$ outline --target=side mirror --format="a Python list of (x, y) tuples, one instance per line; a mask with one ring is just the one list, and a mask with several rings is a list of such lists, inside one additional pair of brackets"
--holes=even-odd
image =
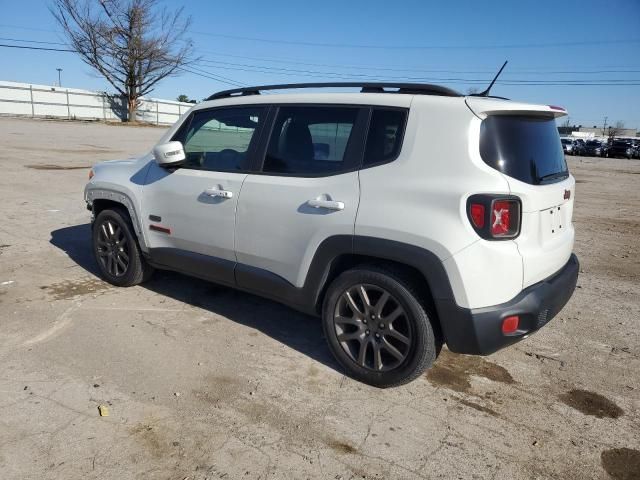
[(182, 143), (178, 141), (173, 141), (158, 145), (153, 148), (153, 153), (156, 161), (160, 166), (165, 167), (177, 166), (184, 161), (186, 157)]

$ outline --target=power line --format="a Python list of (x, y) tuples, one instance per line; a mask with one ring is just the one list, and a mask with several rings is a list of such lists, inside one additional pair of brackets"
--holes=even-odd
[[(247, 66), (242, 67), (228, 66), (217, 66), (208, 64), (207, 67), (216, 69), (233, 70), (258, 73), (269, 74), (279, 76), (309, 77), (318, 78), (327, 78), (343, 80), (360, 80), (379, 81), (390, 80), (424, 82), (440, 82), (470, 84), (484, 84), (491, 80), (488, 78), (430, 77), (390, 77), (386, 76), (382, 79), (380, 76), (359, 74), (345, 74), (328, 72), (308, 71), (301, 70), (293, 71), (289, 69), (279, 69), (275, 67)], [(536, 80), (514, 79), (506, 79), (496, 82), (503, 85), (617, 85), (636, 85), (640, 83), (640, 79), (611, 79), (589, 80), (574, 79), (560, 80)]]
[[(255, 60), (263, 62), (271, 62), (296, 65), (303, 65), (334, 68), (343, 68), (348, 69), (405, 72), (442, 73), (470, 74), (481, 73), (494, 73), (495, 69), (477, 70), (455, 70), (427, 69), (415, 67), (403, 68), (392, 68), (388, 66), (354, 65), (305, 62), (271, 58), (236, 55), (203, 51), (203, 53), (208, 53), (218, 56)], [(503, 75), (514, 75), (520, 73), (524, 73), (532, 75), (565, 74), (592, 74), (615, 73), (640, 73), (640, 70), (627, 70), (630, 68), (640, 68), (635, 66), (625, 66), (617, 68), (625, 68), (625, 70), (615, 69), (610, 69), (616, 67), (594, 67), (597, 68), (606, 68), (599, 70), (545, 70), (539, 68), (535, 70), (511, 70)], [(46, 41), (1, 37), (0, 40), (28, 43), (35, 43), (49, 45), (68, 45), (64, 42)], [(260, 65), (249, 65), (239, 64), (217, 60), (205, 60), (205, 62), (210, 62), (224, 64), (272, 69), (279, 68)], [(306, 71), (302, 70), (287, 69), (282, 67), (283, 70), (289, 70), (297, 72), (306, 73)], [(335, 72), (313, 72), (316, 73), (327, 73), (331, 74)], [(19, 48), (18, 45), (13, 48)]]
[[(281, 67), (274, 67), (258, 65), (251, 65), (229, 62), (225, 62), (206, 60), (202, 60), (206, 65), (213, 68), (223, 68), (264, 73), (274, 73), (286, 75), (297, 75), (304, 74), (306, 76), (345, 77), (352, 79), (357, 78), (371, 79), (381, 77), (379, 75), (356, 73), (345, 73), (327, 72), (312, 70), (293, 69)], [(420, 77), (400, 76), (392, 77), (386, 76), (385, 78), (389, 80), (416, 81), (452, 81), (487, 82), (491, 80), (487, 78), (472, 79), (431, 77), (431, 78)], [(533, 80), (505, 79), (501, 82), (517, 83), (532, 82), (541, 83), (577, 81), (577, 80)], [(618, 79), (612, 80), (606, 79), (596, 79), (592, 80), (579, 80), (581, 82), (595, 82), (610, 81), (614, 83), (622, 82), (635, 81), (635, 79)], [(237, 67), (246, 67), (244, 68), (235, 68)], [(217, 65), (225, 65), (222, 67)]]
[(25, 39), (8, 38), (0, 37), (0, 40), (6, 41), (10, 41), (28, 43), (48, 44), (51, 45), (64, 45), (66, 46), (67, 44), (62, 42), (44, 41), (29, 40)]
[[(561, 42), (506, 44), (482, 45), (385, 45), (359, 44), (309, 42), (292, 40), (272, 39), (206, 32), (191, 30), (188, 33), (207, 36), (276, 44), (298, 45), (314, 47), (335, 48), (352, 48), (398, 50), (404, 49), (425, 50), (435, 50), (439, 49), (450, 50), (472, 50), (477, 49), (486, 50), (490, 49), (545, 48), (572, 47), (602, 45), (610, 45), (630, 43), (640, 43), (640, 38), (608, 40), (592, 40)], [(0, 24), (0, 27), (16, 29), (60, 33), (55, 30), (4, 24)]]
[[(249, 85), (243, 83), (224, 76), (203, 70), (192, 65), (188, 65), (190, 70), (188, 70), (183, 67), (179, 67), (180, 69), (188, 72), (193, 74), (216, 80), (222, 83), (225, 83), (229, 85), (240, 87)], [(194, 69), (196, 71), (190, 71)]]
[[(200, 52), (215, 56), (237, 58), (243, 59), (286, 64), (334, 68), (341, 68), (363, 70), (372, 70), (406, 72), (445, 73), (460, 73), (464, 74), (487, 73), (495, 74), (495, 69), (475, 70), (449, 70), (427, 69), (412, 66), (403, 68), (399, 65), (374, 66), (370, 65), (358, 65), (336, 64), (306, 62), (269, 57), (261, 57), (227, 54), (216, 52), (200, 50)], [(592, 67), (595, 68), (607, 68), (604, 70), (547, 70), (540, 68), (534, 70), (524, 69), (512, 69), (502, 75), (511, 75), (519, 73), (523, 73), (539, 75), (556, 74), (589, 74), (612, 73), (640, 73), (640, 70), (628, 70), (629, 68), (640, 69), (640, 66), (631, 66), (615, 67), (608, 66), (604, 67)], [(625, 68), (626, 70), (613, 70), (610, 68)]]
[[(236, 82), (224, 80), (214, 74), (208, 72), (204, 73), (200, 73), (196, 71), (191, 70), (188, 68), (182, 67), (178, 67), (178, 69), (198, 76), (217, 81), (221, 83), (237, 87), (245, 86), (247, 85), (236, 83)], [(203, 72), (205, 71), (200, 71)]]
[(610, 40), (592, 41), (594, 40), (565, 42), (543, 43), (533, 43), (493, 45), (388, 45), (353, 44), (331, 43), (322, 43), (288, 40), (271, 39), (206, 32), (196, 31), (191, 30), (190, 33), (200, 35), (256, 42), (307, 46), (312, 47), (335, 48), (385, 49), (388, 50), (435, 50), (439, 49), (450, 50), (463, 50), (467, 49), (472, 50), (533, 48), (546, 48), (569, 47), (601, 45), (607, 45), (631, 43), (640, 43), (640, 39)]
[[(496, 82), (503, 85), (560, 86), (635, 86), (640, 85), (640, 79), (612, 79), (590, 80), (551, 80), (547, 81), (539, 80), (506, 80)], [(308, 71), (287, 69), (280, 69), (273, 67), (247, 66), (248, 68), (243, 68), (227, 65), (224, 69), (280, 75), (316, 77), (350, 80), (366, 78), (370, 80), (385, 80), (372, 75), (356, 74), (346, 75), (327, 72)], [(449, 83), (476, 84), (486, 83), (489, 79), (447, 78), (434, 78), (397, 77), (402, 80), (445, 82)], [(235, 86), (243, 86), (236, 81), (201, 69), (199, 74), (191, 70), (182, 69), (190, 73), (202, 76), (209, 75), (210, 79)], [(67, 52), (74, 52), (76, 50), (17, 45), (0, 44), (0, 47), (36, 50)], [(211, 68), (224, 68), (210, 65)]]
[(0, 44), (0, 47), (9, 48), (27, 49), (32, 50), (58, 51), (61, 52), (72, 52), (76, 53), (76, 50), (66, 49), (49, 48), (43, 47), (26, 46), (20, 45), (14, 45)]
[[(43, 47), (24, 46), (14, 45), (0, 44), (0, 47), (7, 48), (13, 48), (33, 50), (55, 51), (62, 52), (66, 52), (77, 53), (77, 51), (70, 49), (59, 49)], [(238, 87), (244, 85), (226, 77), (221, 76), (207, 71), (207, 78), (218, 81), (218, 82)], [(196, 75), (205, 76), (205, 75), (180, 67), (177, 67), (180, 69)]]

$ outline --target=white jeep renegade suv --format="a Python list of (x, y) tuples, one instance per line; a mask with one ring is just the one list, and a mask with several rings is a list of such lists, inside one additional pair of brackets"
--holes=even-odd
[(340, 364), (356, 379), (384, 388), (413, 380), (433, 363), (443, 343), (453, 352), (488, 355), (533, 333), (557, 314), (573, 294), (578, 274), (578, 262), (572, 251), (575, 236), (572, 221), (575, 182), (567, 168), (554, 118), (567, 114), (559, 107), (525, 104), (492, 97), (464, 96), (441, 86), (407, 84), (360, 84), (361, 92), (260, 95), (262, 90), (336, 85), (300, 84), (245, 88), (218, 93), (194, 107), (171, 128), (149, 154), (134, 160), (104, 162), (94, 166), (84, 197), (93, 214), (93, 250), (104, 279), (117, 286), (131, 286), (147, 280), (155, 268), (177, 271), (273, 299), (310, 314), (321, 316), (329, 347)]

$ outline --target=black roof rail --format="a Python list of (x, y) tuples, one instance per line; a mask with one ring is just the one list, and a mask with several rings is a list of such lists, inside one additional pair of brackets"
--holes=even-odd
[[(361, 93), (400, 93), (445, 96), (456, 97), (463, 96), (459, 93), (446, 87), (428, 84), (414, 83), (374, 82), (323, 82), (319, 83), (301, 83), (255, 86), (244, 87), (222, 91), (214, 94), (205, 100), (211, 100), (234, 97), (236, 96), (259, 95), (261, 91), (314, 88), (353, 87), (361, 88)], [(388, 88), (397, 89), (395, 90), (384, 90)]]

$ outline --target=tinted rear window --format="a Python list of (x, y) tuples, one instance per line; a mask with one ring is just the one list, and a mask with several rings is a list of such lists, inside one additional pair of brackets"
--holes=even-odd
[(373, 110), (371, 118), (363, 163), (364, 167), (380, 164), (392, 161), (398, 157), (402, 144), (407, 114), (406, 110), (377, 108)]
[(550, 183), (556, 181), (560, 181), (568, 175), (567, 167), (564, 155), (555, 121), (552, 117), (542, 117), (511, 115), (491, 115), (481, 123), (480, 152), (483, 159), (486, 164), (508, 176), (530, 184)]

